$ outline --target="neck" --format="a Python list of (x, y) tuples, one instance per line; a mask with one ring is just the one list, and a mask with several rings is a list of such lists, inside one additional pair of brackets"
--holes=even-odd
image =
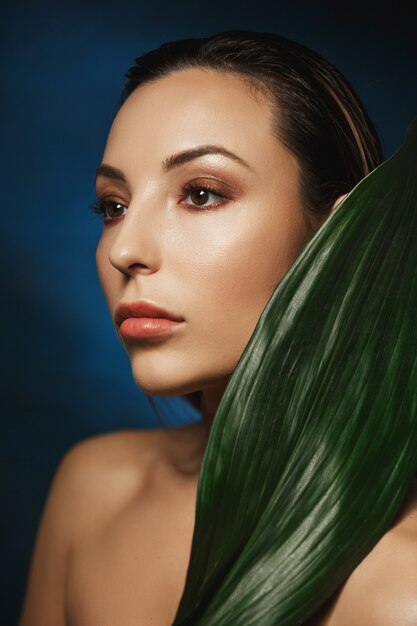
[(213, 420), (229, 380), (228, 378), (210, 387), (202, 390), (201, 406), (200, 408), (202, 415), (201, 424), (206, 435), (208, 437), (212, 426)]

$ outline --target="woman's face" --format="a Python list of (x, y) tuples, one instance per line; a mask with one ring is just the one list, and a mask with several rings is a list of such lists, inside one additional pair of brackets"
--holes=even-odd
[[(187, 69), (138, 87), (129, 97), (116, 116), (107, 141), (102, 163), (110, 167), (97, 176), (97, 196), (106, 201), (107, 216), (113, 221), (105, 221), (96, 256), (99, 278), (113, 317), (118, 303), (144, 300), (176, 314), (185, 320), (171, 331), (148, 338), (125, 339), (116, 323), (116, 331), (130, 357), (134, 379), (143, 390), (153, 395), (170, 396), (225, 386), (254, 330), (260, 315), (276, 287), (313, 234), (303, 214), (298, 187), (298, 168), (296, 160), (273, 135), (270, 105), (260, 96), (256, 96), (236, 77), (211, 70)], [(236, 157), (214, 152), (193, 158), (191, 152), (207, 145), (218, 146)], [(188, 154), (188, 158), (175, 160), (180, 153)], [(208, 185), (213, 191), (203, 191)]]

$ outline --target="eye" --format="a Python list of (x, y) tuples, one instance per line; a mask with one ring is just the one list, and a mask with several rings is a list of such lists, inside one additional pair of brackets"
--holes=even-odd
[(90, 209), (95, 213), (100, 214), (103, 218), (105, 222), (109, 222), (114, 221), (123, 215), (123, 210), (129, 208), (120, 202), (114, 200), (103, 198), (98, 198), (95, 202), (90, 205)]
[[(196, 182), (191, 182), (184, 186), (182, 190), (189, 193), (184, 197), (186, 198), (190, 197), (192, 203), (184, 203), (193, 207), (212, 208), (224, 203), (224, 200), (229, 199), (224, 193), (220, 193), (220, 190), (210, 184), (203, 184)], [(221, 201), (213, 202), (209, 204), (206, 204), (210, 195), (214, 195), (221, 199)]]

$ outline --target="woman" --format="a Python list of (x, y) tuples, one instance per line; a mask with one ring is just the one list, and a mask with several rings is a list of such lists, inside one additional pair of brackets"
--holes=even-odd
[[(345, 78), (323, 58), (297, 43), (269, 33), (230, 31), (210, 37), (169, 43), (140, 57), (128, 74), (128, 81), (97, 172), (97, 210), (104, 218), (96, 259), (100, 280), (119, 337), (129, 356), (135, 381), (147, 393), (159, 396), (185, 395), (201, 409), (202, 420), (194, 425), (150, 431), (127, 431), (92, 437), (68, 451), (54, 478), (38, 532), (20, 626), (75, 626), (200, 624), (267, 625), (302, 624), (363, 626), (417, 623), (417, 462), (412, 446), (415, 429), (386, 431), (383, 411), (399, 384), (379, 407), (377, 381), (386, 389), (397, 378), (372, 378), (384, 363), (399, 324), (378, 321), (383, 305), (378, 272), (400, 267), (399, 239), (376, 254), (378, 235), (383, 241), (382, 224), (372, 213), (374, 203), (382, 212), (381, 179), (369, 174), (384, 161), (378, 136), (362, 104)], [(402, 365), (404, 397), (410, 407), (415, 398), (408, 384), (413, 368), (404, 351)], [(366, 323), (387, 332), (382, 350), (377, 333), (365, 334)], [(369, 319), (371, 303), (377, 303), (375, 319)]]

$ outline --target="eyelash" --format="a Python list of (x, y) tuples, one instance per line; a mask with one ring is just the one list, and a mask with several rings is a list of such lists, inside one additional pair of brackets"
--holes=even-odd
[(112, 222), (117, 220), (119, 218), (110, 218), (106, 217), (107, 209), (109, 205), (119, 205), (124, 207), (127, 205), (123, 205), (123, 203), (108, 199), (102, 198), (97, 198), (93, 203), (88, 206), (93, 212), (102, 216), (104, 222)]
[[(221, 198), (221, 200), (210, 204), (206, 206), (186, 203), (186, 206), (192, 207), (192, 211), (196, 209), (206, 211), (215, 208), (225, 202), (223, 201), (230, 199), (229, 196), (219, 192), (217, 188), (209, 184), (200, 184), (197, 182), (190, 182), (182, 188), (182, 192), (187, 192), (187, 197), (193, 190), (202, 190), (215, 195)], [(105, 222), (114, 222), (119, 218), (107, 218), (106, 216), (107, 208), (111, 205), (118, 205), (126, 207), (123, 203), (108, 199), (99, 197), (90, 206), (90, 208), (93, 212), (102, 216)]]
[(223, 200), (218, 201), (206, 206), (192, 205), (187, 205), (197, 209), (208, 210), (214, 208), (224, 203), (224, 200), (229, 200), (231, 196), (229, 196), (224, 193), (220, 193), (220, 190), (214, 186), (208, 183), (201, 184), (196, 181), (192, 181), (183, 187), (182, 191), (188, 194), (195, 190), (203, 190), (218, 196)]

